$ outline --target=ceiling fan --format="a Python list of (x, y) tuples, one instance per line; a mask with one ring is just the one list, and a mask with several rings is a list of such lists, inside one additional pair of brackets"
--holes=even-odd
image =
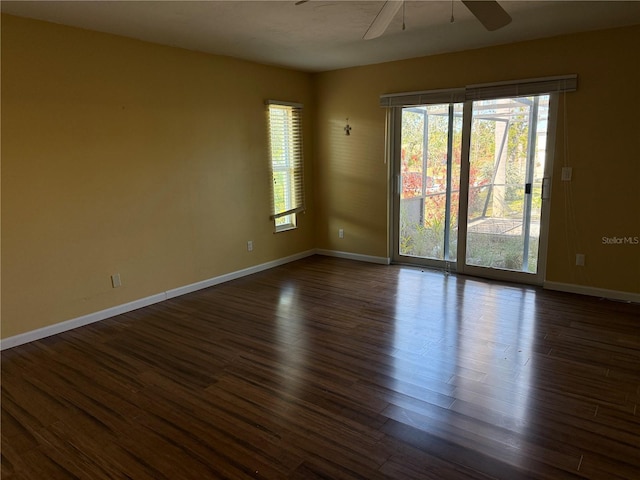
[[(493, 31), (503, 27), (510, 23), (512, 19), (508, 13), (503, 9), (497, 1), (493, 0), (462, 0), (463, 3), (488, 31)], [(404, 6), (404, 0), (400, 1), (396, 0), (390, 0), (385, 2), (382, 8), (363, 37), (366, 40), (375, 38), (381, 36), (386, 30), (400, 8)]]
[[(462, 2), (488, 31), (493, 31), (505, 26), (511, 22), (511, 17), (500, 5), (496, 0), (462, 0)], [(384, 33), (400, 8), (404, 6), (404, 0), (388, 0), (383, 5), (380, 11), (365, 33), (363, 39), (367, 40), (379, 37)], [(300, 0), (294, 3), (297, 5), (306, 3), (310, 0)]]

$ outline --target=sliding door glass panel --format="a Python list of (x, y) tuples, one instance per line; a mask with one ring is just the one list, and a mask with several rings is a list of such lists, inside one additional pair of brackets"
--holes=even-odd
[(442, 104), (402, 108), (399, 228), (399, 255), (438, 260), (455, 261), (456, 254), (461, 144), (462, 118), (462, 104)]
[(466, 251), (466, 264), (476, 266), (530, 273), (537, 273), (540, 227), (541, 193), (546, 152), (549, 105), (549, 96), (539, 96), (507, 98), (473, 102), (471, 132)]

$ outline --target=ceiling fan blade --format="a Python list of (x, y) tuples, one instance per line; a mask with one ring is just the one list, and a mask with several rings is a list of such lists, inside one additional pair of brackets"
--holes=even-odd
[(510, 23), (512, 19), (508, 13), (501, 7), (497, 1), (473, 0), (462, 0), (462, 2), (485, 27), (488, 31), (493, 31), (503, 27)]
[(368, 40), (381, 36), (385, 31), (402, 5), (403, 1), (401, 0), (387, 0), (384, 4), (382, 8), (362, 38)]

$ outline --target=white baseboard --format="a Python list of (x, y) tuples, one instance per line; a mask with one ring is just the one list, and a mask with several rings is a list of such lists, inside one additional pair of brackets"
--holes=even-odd
[(635, 303), (640, 303), (640, 294), (633, 293), (586, 286), (556, 282), (545, 281), (543, 287), (546, 289), (579, 294), (598, 297)]
[(0, 350), (4, 350), (10, 348), (34, 341), (103, 320), (166, 300), (166, 293), (161, 293), (96, 312), (48, 326), (3, 339), (0, 342)]
[(304, 258), (316, 254), (314, 249), (279, 259), (219, 276), (206, 280), (160, 293), (144, 298), (72, 319), (0, 340), (0, 350), (4, 350), (54, 335), (138, 309), (172, 298), (216, 285)]
[(321, 255), (353, 260), (371, 263), (390, 265), (390, 258), (386, 257), (379, 257), (360, 254), (330, 250), (320, 249), (316, 249), (315, 253)]
[[(174, 289), (103, 310), (10, 337), (0, 340), (0, 350), (4, 350), (93, 323), (173, 298), (282, 265), (316, 254), (385, 265), (390, 264), (390, 258), (380, 257), (322, 249), (316, 249), (303, 252), (254, 266)], [(574, 293), (636, 303), (640, 303), (640, 294), (564, 283), (547, 281), (543, 284), (545, 289)]]
[(167, 291), (166, 294), (168, 299), (183, 295), (239, 278), (266, 270), (314, 255), (317, 252), (314, 250), (310, 250), (247, 268), (188, 285)]

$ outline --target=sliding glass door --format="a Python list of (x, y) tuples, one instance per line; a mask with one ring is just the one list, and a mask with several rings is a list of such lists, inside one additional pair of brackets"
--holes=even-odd
[(399, 226), (398, 253), (409, 262), (423, 263), (427, 260), (435, 264), (445, 261), (455, 261), (457, 254), (457, 232), (460, 174), (460, 164), (462, 121), (462, 103), (428, 105), (403, 108), (401, 112), (401, 132), (399, 189)]
[(397, 262), (444, 268), (474, 275), (531, 283), (541, 283), (545, 251), (540, 240), (544, 229), (546, 181), (549, 166), (548, 144), (551, 95), (534, 95), (473, 101), (405, 106), (394, 109), (394, 130), (393, 261)]
[(549, 95), (542, 96), (509, 98), (473, 102), (469, 158), (469, 170), (465, 265), (536, 274), (538, 269), (542, 198), (542, 189), (545, 169), (549, 104)]

